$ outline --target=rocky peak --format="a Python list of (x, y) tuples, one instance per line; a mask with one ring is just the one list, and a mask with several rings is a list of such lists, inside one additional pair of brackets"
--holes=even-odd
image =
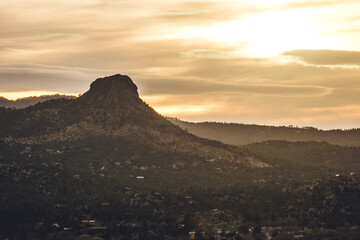
[(115, 75), (96, 79), (90, 86), (90, 90), (80, 97), (81, 100), (84, 100), (91, 104), (105, 106), (130, 106), (135, 104), (141, 101), (137, 91), (137, 86), (133, 82), (129, 76), (125, 75), (117, 74)]

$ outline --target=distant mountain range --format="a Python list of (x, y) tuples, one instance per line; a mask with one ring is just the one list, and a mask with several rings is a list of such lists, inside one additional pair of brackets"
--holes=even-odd
[(56, 95), (52, 95), (36, 96), (21, 98), (20, 98), (16, 100), (9, 100), (5, 98), (0, 96), (0, 107), (13, 108), (19, 109), (28, 107), (29, 106), (34, 105), (40, 102), (44, 102), (53, 99), (60, 99), (58, 98), (73, 99), (77, 97), (73, 96), (65, 95), (60, 95), (58, 94)]
[(324, 141), (331, 144), (346, 146), (360, 146), (360, 129), (340, 130), (321, 130), (311, 127), (306, 127), (302, 128), (281, 126), (281, 127), (257, 125), (230, 123), (208, 122), (204, 122), (196, 123), (184, 121), (176, 118), (168, 118), (168, 120), (186, 130), (190, 133), (203, 138), (217, 140), (227, 144), (238, 145), (243, 145), (272, 140), (281, 140), (294, 142), (299, 141), (315, 141), (320, 142)]
[[(211, 122), (200, 122), (198, 123), (183, 121), (177, 118), (172, 118), (168, 117), (167, 120), (180, 127), (186, 130), (190, 133), (203, 138), (220, 141), (227, 144), (236, 145), (243, 145), (272, 140), (289, 141), (293, 142), (300, 141), (314, 141), (321, 142), (323, 141), (332, 144), (344, 146), (360, 146), (360, 128), (356, 129), (342, 130), (338, 129), (330, 130), (322, 130), (311, 127), (301, 127), (303, 128), (288, 126), (270, 126), (250, 124)], [(58, 94), (56, 95), (48, 95), (44, 96), (20, 98), (16, 100), (9, 100), (0, 96), (0, 107), (20, 109), (35, 105), (35, 104), (56, 99), (75, 99), (78, 97)]]

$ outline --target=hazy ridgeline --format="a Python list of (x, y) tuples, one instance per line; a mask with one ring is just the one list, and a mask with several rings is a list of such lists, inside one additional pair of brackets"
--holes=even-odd
[(168, 118), (168, 120), (195, 135), (205, 138), (221, 141), (228, 144), (241, 145), (272, 140), (282, 140), (295, 142), (298, 141), (312, 141), (327, 142), (331, 144), (346, 146), (360, 146), (360, 129), (355, 129), (343, 130), (339, 129), (329, 130), (322, 130), (311, 127), (277, 126), (269, 126), (250, 124), (224, 123), (216, 122), (202, 122), (196, 123), (184, 121), (174, 118)]
[(37, 96), (21, 98), (16, 100), (9, 100), (0, 96), (0, 107), (10, 108), (14, 108), (18, 109), (25, 108), (29, 106), (34, 105), (38, 103), (47, 101), (53, 99), (58, 99), (63, 98), (68, 99), (72, 99), (76, 98), (74, 96), (62, 95), (47, 95), (45, 96)]

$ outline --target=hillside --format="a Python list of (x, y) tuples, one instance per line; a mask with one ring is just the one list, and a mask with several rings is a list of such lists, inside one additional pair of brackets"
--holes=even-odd
[(61, 95), (57, 94), (58, 95), (52, 95), (36, 96), (30, 97), (20, 98), (16, 100), (9, 100), (5, 98), (0, 96), (0, 107), (10, 108), (14, 108), (19, 109), (34, 105), (38, 103), (47, 101), (53, 99), (58, 99), (62, 98), (69, 99), (73, 99), (77, 97), (65, 95)]
[[(217, 142), (203, 139), (190, 134), (182, 130), (158, 114), (139, 98), (136, 86), (129, 77), (121, 75), (114, 76), (98, 79), (91, 84), (90, 90), (77, 99), (55, 99), (22, 109), (16, 110), (4, 108), (0, 110), (2, 117), (0, 124), (0, 137), (14, 142), (26, 144), (42, 144), (56, 142), (64, 142), (64, 146), (69, 142), (80, 141), (93, 137), (116, 138), (130, 146), (141, 146), (144, 150), (140, 159), (147, 159), (154, 151), (162, 154), (171, 153), (177, 153), (188, 156), (191, 161), (185, 162), (176, 158), (167, 160), (167, 165), (172, 166), (177, 162), (181, 165), (191, 165), (204, 164), (213, 158), (212, 165), (234, 164), (232, 167), (246, 166), (251, 167), (263, 167), (268, 166), (252, 157), (249, 153), (243, 152), (237, 148)], [(139, 152), (136, 148), (126, 152), (131, 157), (138, 156)], [(148, 165), (157, 164), (148, 161)]]
[(276, 167), (291, 168), (301, 171), (300, 168), (308, 167), (333, 169), (335, 171), (341, 172), (345, 170), (347, 173), (360, 174), (360, 147), (351, 147), (335, 145), (332, 145), (325, 142), (316, 142), (312, 141), (304, 142), (292, 142), (277, 140), (272, 140), (259, 143), (248, 144), (243, 147), (254, 154), (266, 160), (266, 162)]
[(168, 118), (168, 120), (195, 135), (201, 137), (220, 141), (227, 144), (239, 145), (243, 145), (271, 140), (281, 140), (294, 142), (299, 141), (316, 141), (320, 142), (324, 141), (332, 144), (346, 146), (360, 146), (360, 129), (342, 130), (320, 130), (315, 128), (307, 127), (302, 128), (281, 126), (281, 127), (257, 125), (230, 123), (207, 122), (195, 123), (183, 121), (173, 118)]

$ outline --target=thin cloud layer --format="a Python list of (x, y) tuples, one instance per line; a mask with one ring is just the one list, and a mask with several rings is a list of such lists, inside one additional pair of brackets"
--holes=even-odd
[(4, 92), (8, 91), (12, 92), (17, 91), (40, 91), (42, 90), (47, 91), (69, 93), (81, 93), (87, 90), (90, 83), (100, 75), (110, 75), (115, 73), (114, 71), (94, 69), (87, 69), (68, 67), (54, 66), (34, 64), (0, 64), (0, 92)]
[(295, 50), (289, 51), (284, 53), (284, 55), (292, 56), (296, 57), (305, 62), (310, 64), (321, 65), (360, 65), (360, 51), (353, 51), (333, 50)]

